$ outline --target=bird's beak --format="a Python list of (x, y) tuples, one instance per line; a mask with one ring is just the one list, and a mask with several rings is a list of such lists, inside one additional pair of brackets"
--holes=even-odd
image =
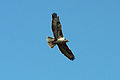
[(69, 42), (68, 39), (67, 42)]

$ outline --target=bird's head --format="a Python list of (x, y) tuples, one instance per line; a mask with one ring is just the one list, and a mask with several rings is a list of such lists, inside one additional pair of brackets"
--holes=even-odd
[(64, 38), (65, 42), (69, 42), (66, 38), (65, 40)]

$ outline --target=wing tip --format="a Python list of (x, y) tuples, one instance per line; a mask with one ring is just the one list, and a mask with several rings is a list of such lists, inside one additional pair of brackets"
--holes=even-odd
[(57, 13), (53, 13), (52, 16), (52, 18), (57, 18)]
[(70, 58), (69, 59), (73, 61), (75, 58), (74, 56)]

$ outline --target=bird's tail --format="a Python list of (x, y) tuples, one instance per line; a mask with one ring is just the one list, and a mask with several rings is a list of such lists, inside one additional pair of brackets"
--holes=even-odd
[(55, 39), (48, 36), (47, 38), (47, 42), (49, 47), (52, 48), (56, 45), (56, 44), (52, 42), (56, 40)]

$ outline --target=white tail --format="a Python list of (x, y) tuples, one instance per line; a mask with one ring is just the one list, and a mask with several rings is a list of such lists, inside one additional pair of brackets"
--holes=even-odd
[(47, 39), (48, 46), (51, 48), (53, 48), (56, 44), (52, 42), (55, 40), (55, 39), (48, 36)]

